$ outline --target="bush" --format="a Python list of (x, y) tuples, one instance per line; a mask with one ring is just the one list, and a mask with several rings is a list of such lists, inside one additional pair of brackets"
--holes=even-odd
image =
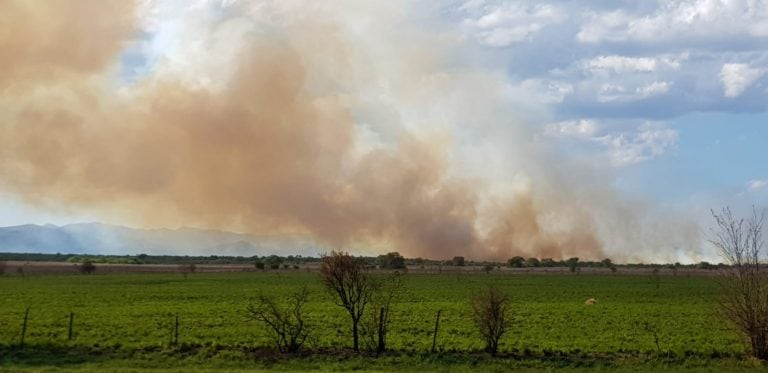
[(495, 287), (489, 287), (486, 291), (482, 292), (472, 299), (471, 304), (475, 324), (478, 328), (484, 340), (486, 346), (485, 350), (493, 355), (498, 351), (499, 343), (500, 339), (509, 328), (511, 324), (510, 311), (510, 302), (508, 296), (503, 293)]
[(257, 299), (257, 304), (252, 304), (247, 307), (248, 317), (265, 324), (273, 339), (275, 346), (282, 352), (296, 352), (300, 350), (302, 346), (309, 336), (309, 332), (304, 319), (304, 314), (303, 307), (308, 299), (308, 291), (305, 287), (290, 296), (287, 306), (282, 306), (277, 303), (274, 298), (264, 295), (260, 295)]
[(78, 270), (81, 274), (85, 274), (87, 275), (92, 274), (96, 271), (96, 267), (91, 261), (87, 260), (78, 266)]
[(452, 265), (457, 266), (464, 266), (465, 264), (465, 258), (462, 256), (456, 256), (451, 260)]
[(256, 261), (254, 264), (256, 269), (263, 270), (265, 269), (265, 263), (261, 261)]

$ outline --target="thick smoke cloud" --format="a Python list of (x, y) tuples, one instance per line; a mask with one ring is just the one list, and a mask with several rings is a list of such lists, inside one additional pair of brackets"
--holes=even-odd
[[(516, 254), (558, 258), (572, 256), (595, 259), (622, 253), (603, 249), (606, 242), (625, 244), (619, 229), (603, 229), (632, 213), (612, 206), (620, 199), (583, 179), (584, 170), (535, 145), (535, 138), (524, 124), (526, 113), (510, 119), (517, 105), (499, 75), (456, 62), (460, 43), (448, 34), (406, 26), (391, 31), (395, 40), (382, 40), (382, 24), (404, 22), (401, 15), (386, 6), (367, 15), (374, 26), (341, 22), (338, 14), (354, 18), (365, 10), (355, 6), (299, 11), (286, 3), (229, 6), (221, 11), (229, 16), (216, 20), (190, 15), (178, 33), (181, 41), (132, 83), (120, 79), (120, 56), (142, 32), (141, 6), (131, 8), (126, 1), (79, 1), (31, 2), (10, 0), (0, 3), (0, 154), (0, 186), (32, 203), (90, 208), (146, 226), (194, 225), (259, 233), (307, 234), (326, 246), (398, 250), (408, 256), (489, 258), (504, 259)], [(373, 27), (367, 39), (358, 41), (360, 28)]]

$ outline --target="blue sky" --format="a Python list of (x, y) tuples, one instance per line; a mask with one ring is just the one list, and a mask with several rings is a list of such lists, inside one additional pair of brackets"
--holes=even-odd
[(583, 154), (613, 153), (620, 188), (666, 203), (686, 203), (705, 198), (714, 205), (729, 203), (765, 205), (768, 174), (768, 124), (766, 120), (767, 88), (768, 4), (762, 1), (626, 1), (519, 1), (511, 2), (473, 1), (463, 4), (455, 17), (490, 59), (503, 66), (515, 83), (525, 86), (533, 96), (548, 102), (553, 113), (553, 133)]
[[(452, 140), (449, 176), (466, 175), (489, 180), (489, 195), (571, 183), (578, 189), (591, 189), (588, 200), (598, 204), (603, 186), (618, 192), (616, 206), (632, 200), (656, 212), (639, 220), (651, 220), (673, 212), (706, 228), (710, 223), (709, 210), (731, 205), (738, 211), (768, 203), (768, 2), (759, 0), (597, 1), (547, 1), (365, 2), (309, 3), (298, 1), (168, 1), (142, 2), (134, 37), (124, 42), (112, 69), (102, 72), (122, 95), (150, 82), (172, 77), (197, 88), (218, 92), (226, 88), (241, 49), (253, 40), (272, 39), (296, 49), (307, 69), (307, 90), (319, 96), (331, 93), (352, 97), (350, 108), (355, 120), (357, 152), (393, 146), (402, 132), (422, 137), (438, 134)], [(30, 223), (65, 223), (96, 220), (137, 225), (118, 214), (102, 212), (97, 206), (64, 205), (44, 195), (22, 196), (10, 189), (0, 190), (0, 226)], [(345, 71), (340, 71), (313, 35), (305, 35), (301, 25), (319, 20), (334, 26), (344, 47)], [(554, 159), (567, 170), (558, 172), (550, 160)]]

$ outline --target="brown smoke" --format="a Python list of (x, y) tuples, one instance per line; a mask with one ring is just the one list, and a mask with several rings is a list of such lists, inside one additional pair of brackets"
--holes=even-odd
[[(171, 76), (147, 76), (123, 93), (106, 76), (134, 31), (125, 17), (133, 13), (127, 1), (75, 0), (46, 2), (4, 1), (0, 5), (0, 87), (4, 96), (0, 102), (0, 186), (34, 203), (53, 201), (67, 205), (101, 209), (107, 214), (117, 213), (144, 225), (197, 225), (262, 233), (272, 232), (310, 234), (322, 244), (394, 249), (409, 256), (491, 258), (501, 259), (521, 255), (558, 258), (573, 255), (596, 259), (604, 256), (590, 216), (582, 207), (568, 205), (567, 201), (549, 201), (531, 191), (512, 195), (480, 212), (480, 201), (486, 181), (451, 175), (451, 142), (400, 131), (391, 145), (366, 149), (359, 143), (353, 101), (336, 85), (308, 88), (313, 66), (307, 66), (306, 47), (254, 36), (238, 54), (237, 65), (229, 81), (219, 90), (196, 87)], [(559, 231), (546, 225), (559, 213), (574, 217), (577, 223), (557, 224)], [(341, 71), (355, 69), (340, 55), (336, 67)], [(332, 52), (345, 53), (344, 40), (338, 39)], [(313, 86), (334, 79), (312, 79)], [(479, 223), (480, 213), (486, 215), (486, 227)]]

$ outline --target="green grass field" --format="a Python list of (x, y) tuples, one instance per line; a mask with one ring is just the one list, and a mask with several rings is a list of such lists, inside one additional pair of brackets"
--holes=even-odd
[[(193, 274), (187, 279), (177, 274), (46, 275), (0, 278), (0, 370), (71, 371), (131, 371), (151, 368), (189, 370), (253, 370), (264, 369), (301, 370), (470, 370), (480, 367), (486, 370), (570, 368), (592, 370), (600, 368), (639, 371), (648, 369), (722, 371), (761, 368), (746, 357), (744, 341), (717, 314), (717, 285), (712, 278), (695, 276), (559, 275), (461, 274), (412, 274), (405, 276), (405, 291), (394, 308), (389, 343), (394, 352), (381, 357), (353, 355), (348, 349), (351, 343), (347, 316), (322, 289), (316, 272)], [(307, 354), (285, 357), (265, 351), (270, 341), (262, 326), (245, 318), (245, 308), (251, 298), (260, 293), (284, 295), (305, 285), (309, 287), (312, 297), (306, 308), (314, 335)], [(514, 328), (503, 339), (500, 357), (492, 358), (478, 351), (484, 347), (472, 324), (468, 298), (491, 283), (510, 294), (514, 304)], [(437, 354), (429, 354), (436, 310), (442, 310)], [(29, 305), (30, 309), (24, 351), (18, 348), (24, 311)], [(176, 313), (180, 319), (179, 346), (169, 346)], [(69, 313), (74, 311), (74, 340), (67, 340)], [(583, 304), (588, 297), (598, 299), (592, 307)]]

